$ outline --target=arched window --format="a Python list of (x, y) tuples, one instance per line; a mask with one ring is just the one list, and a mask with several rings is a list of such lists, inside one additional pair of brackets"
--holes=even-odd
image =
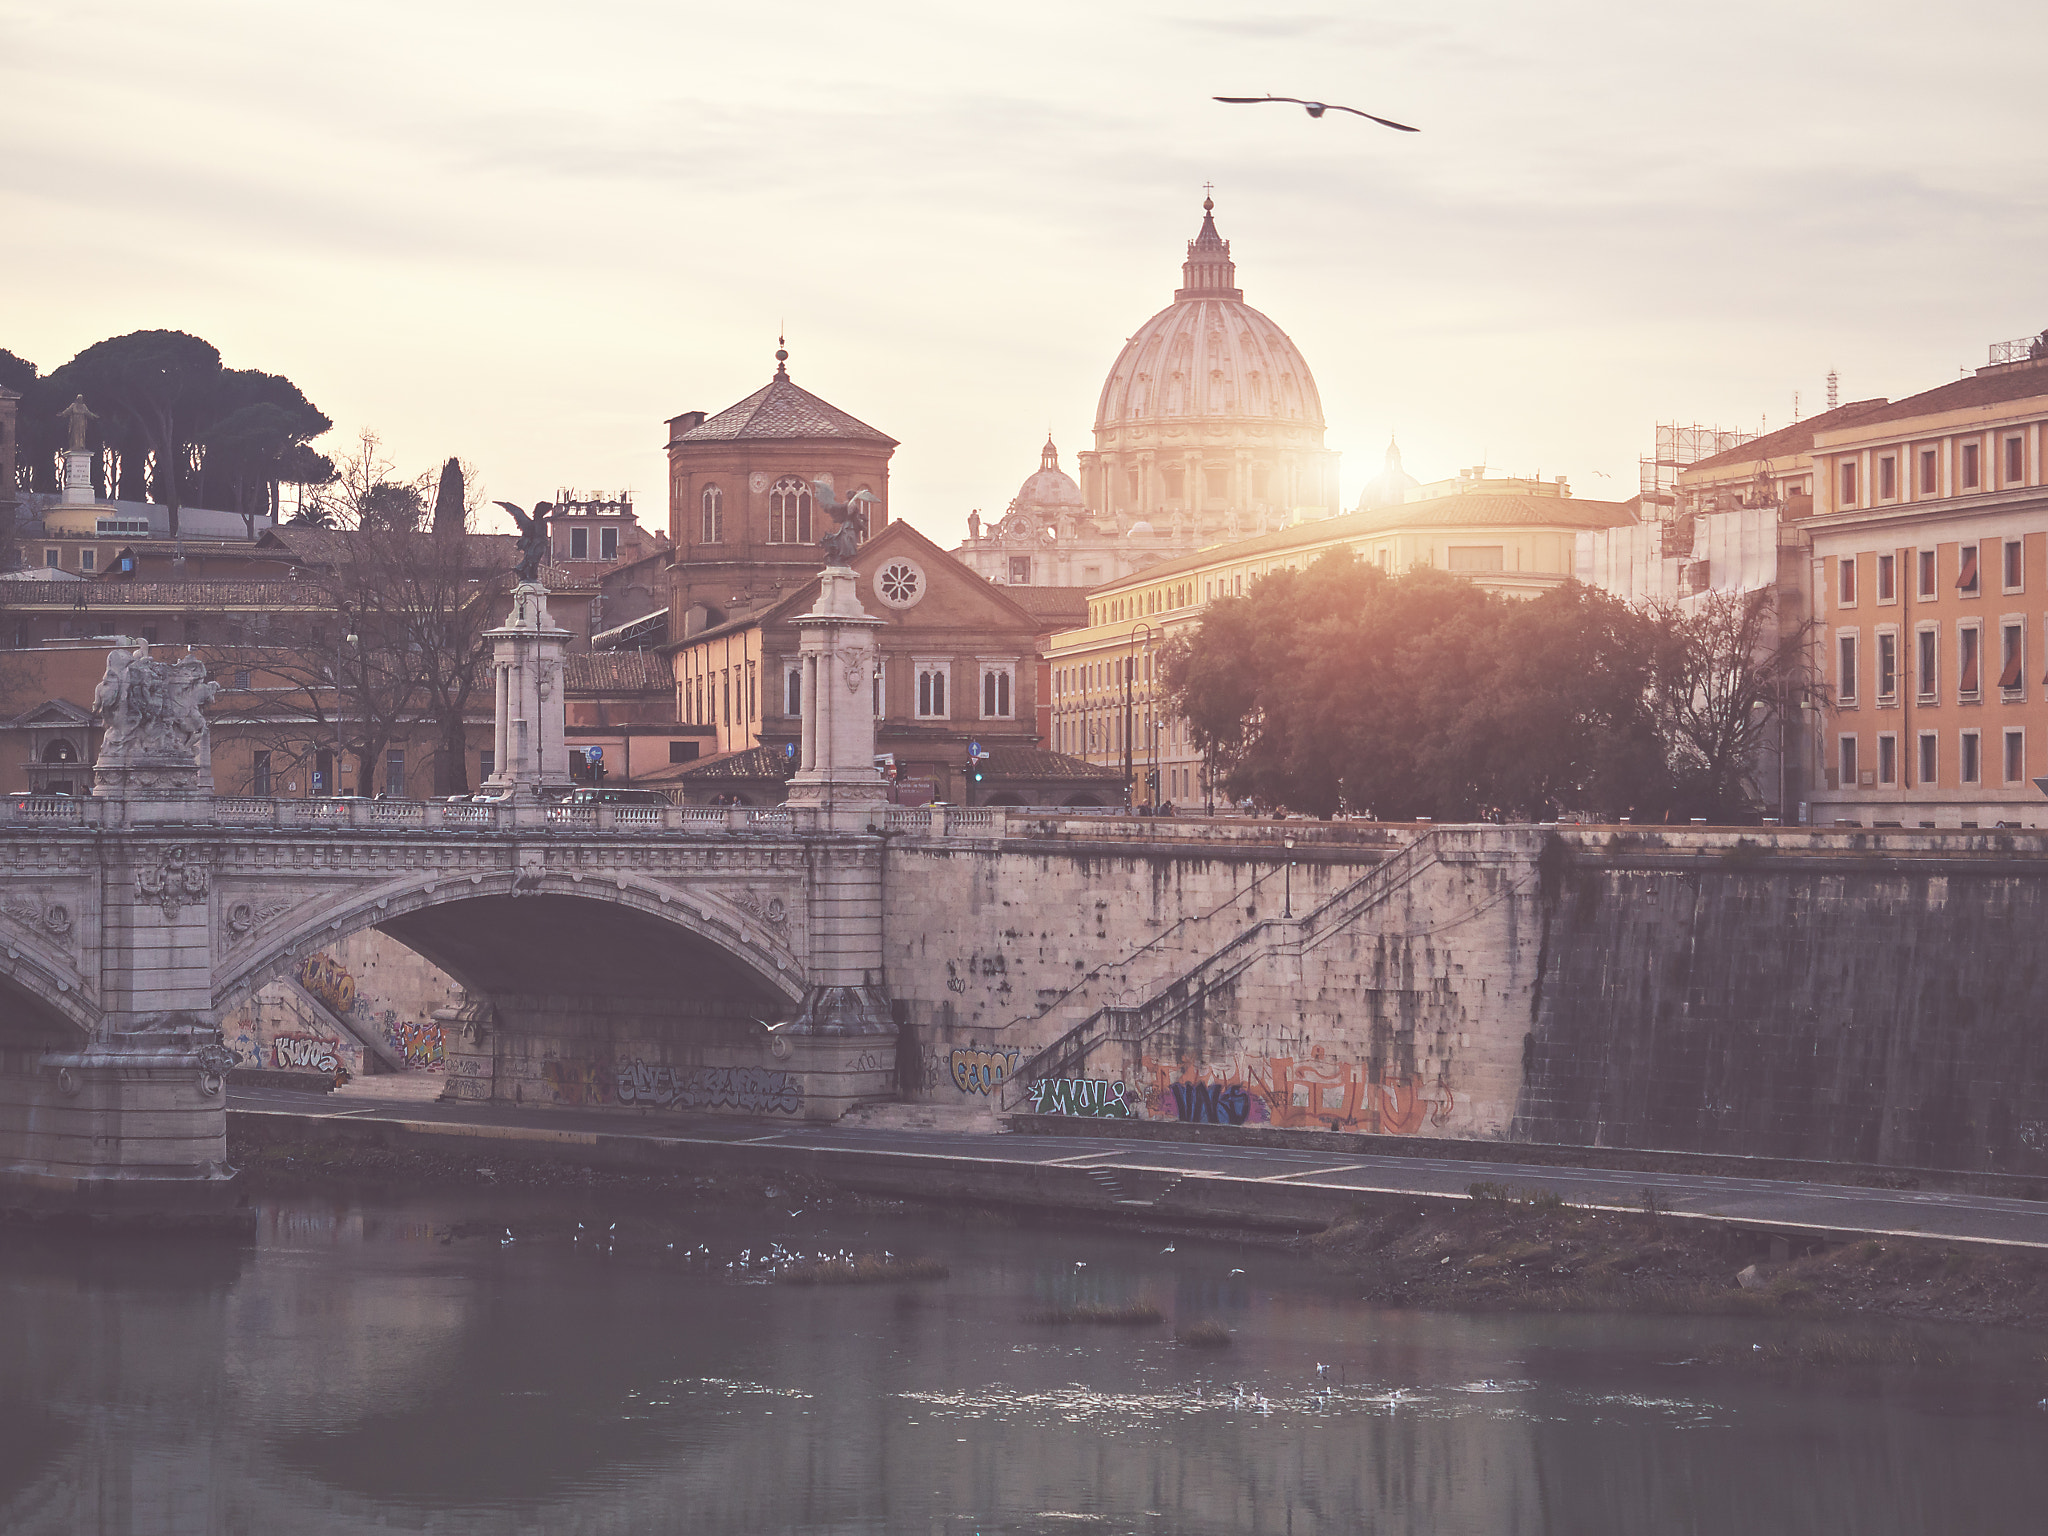
[[(880, 531), (884, 522), (884, 509), (878, 497), (876, 500), (864, 503), (867, 517), (867, 537), (871, 537)], [(862, 485), (856, 491), (856, 496), (861, 494), (874, 495), (870, 486)]]
[(792, 717), (801, 717), (802, 686), (802, 672), (800, 666), (790, 666), (786, 673), (786, 699), (785, 715)]
[(981, 718), (986, 719), (1009, 719), (1012, 714), (1011, 704), (1013, 668), (1010, 663), (984, 664), (982, 675), (982, 701)]
[(723, 499), (722, 490), (718, 485), (706, 486), (702, 494), (702, 518), (700, 542), (710, 544), (723, 543)]
[(947, 689), (949, 669), (945, 663), (919, 661), (917, 665), (917, 717), (946, 719), (948, 715)]
[(778, 479), (770, 489), (769, 542), (777, 544), (799, 544), (812, 542), (813, 500), (810, 488), (801, 479), (789, 476)]

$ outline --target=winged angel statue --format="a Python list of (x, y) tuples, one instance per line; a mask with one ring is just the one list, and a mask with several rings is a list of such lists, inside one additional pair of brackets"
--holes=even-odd
[(816, 542), (825, 552), (828, 566), (849, 567), (852, 558), (868, 531), (868, 516), (865, 504), (880, 499), (864, 489), (843, 503), (836, 500), (832, 488), (822, 480), (813, 480), (813, 493), (818, 508), (834, 519), (838, 526)]

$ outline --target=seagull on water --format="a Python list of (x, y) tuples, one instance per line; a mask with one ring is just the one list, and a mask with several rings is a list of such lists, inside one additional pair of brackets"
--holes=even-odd
[(1312, 118), (1321, 119), (1329, 109), (1360, 116), (1394, 130), (1413, 133), (1420, 129), (1351, 107), (1338, 104), (1268, 94), (1255, 97), (1231, 97), (1217, 96), (1211, 99), (1226, 104), (1252, 104), (1285, 103), (1302, 105)]
[(1171, 1254), (1176, 1252), (1176, 1246), (1170, 1244), (1161, 1250), (1161, 1254)]

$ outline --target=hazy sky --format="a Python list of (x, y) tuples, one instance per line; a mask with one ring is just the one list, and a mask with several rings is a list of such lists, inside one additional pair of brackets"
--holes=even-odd
[[(1070, 468), (1122, 340), (1168, 301), (1209, 180), (1248, 300), (1290, 332), (1318, 378), (1349, 501), (1396, 433), (1412, 474), (1435, 479), (1466, 465), (1570, 477), (1579, 494), (1627, 496), (1657, 420), (1775, 426), (1822, 407), (1826, 370), (1840, 368), (1845, 399), (1912, 393), (1984, 362), (1986, 344), (2046, 327), (2048, 7), (2035, 0), (1841, 4), (1492, 0), (1268, 10), (1249, 4), (736, 4), (227, 0), (1, 0), (0, 344), (51, 369), (97, 338), (151, 326), (203, 334), (234, 364), (289, 374), (348, 434), (373, 425), (408, 470), (456, 452), (478, 463), (491, 494), (529, 502), (564, 486), (635, 489), (645, 521), (664, 527), (663, 418), (732, 404), (766, 381), (785, 324), (797, 381), (896, 437), (894, 511), (950, 543), (971, 506), (999, 513), (1052, 429)], [(1225, 108), (1209, 96), (1269, 92), (1345, 101), (1422, 127), (1414, 136), (1291, 108)]]

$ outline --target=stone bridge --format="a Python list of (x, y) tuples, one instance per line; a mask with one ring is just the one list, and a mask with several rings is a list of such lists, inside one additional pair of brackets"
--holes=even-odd
[(893, 1091), (893, 1053), (871, 1039), (849, 1056), (848, 1039), (894, 1034), (881, 976), (881, 865), (885, 829), (833, 830), (818, 810), (184, 798), (138, 804), (117, 798), (15, 800), (0, 830), (0, 1164), (66, 1181), (120, 1172), (124, 1181), (208, 1175), (220, 1162), (224, 1060), (212, 1028), (220, 1014), (343, 935), (374, 927), (423, 954), (466, 987), (453, 1093), (490, 1098), (502, 1049), (479, 1049), (493, 1037), (589, 1041), (570, 1058), (644, 1056), (649, 1101), (720, 1097), (741, 1108), (762, 1100), (821, 1119)]

